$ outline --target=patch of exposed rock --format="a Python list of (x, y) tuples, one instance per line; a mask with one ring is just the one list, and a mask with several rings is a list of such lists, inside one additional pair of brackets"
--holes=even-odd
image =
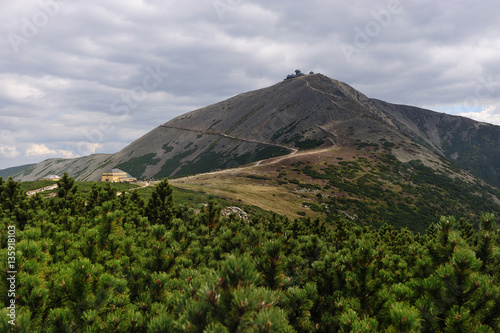
[(222, 209), (221, 213), (222, 217), (228, 217), (232, 214), (235, 214), (237, 218), (243, 219), (246, 222), (250, 221), (249, 220), (248, 214), (245, 211), (238, 207), (234, 206), (229, 206), (223, 209)]

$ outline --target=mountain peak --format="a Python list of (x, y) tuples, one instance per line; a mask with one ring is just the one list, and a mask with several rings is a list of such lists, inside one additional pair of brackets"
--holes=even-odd
[[(78, 166), (78, 179), (99, 180), (104, 169), (119, 168), (138, 178), (176, 177), (221, 169), (231, 168), (267, 158), (293, 153), (299, 150), (334, 147), (338, 146), (371, 149), (375, 152), (391, 154), (401, 161), (421, 160), (427, 166), (440, 167), (444, 158), (496, 185), (500, 185), (500, 127), (483, 125), (468, 119), (444, 114), (409, 106), (396, 105), (369, 98), (345, 83), (320, 74), (303, 74), (299, 71), (294, 76), (268, 87), (240, 94), (223, 101), (181, 115), (157, 127), (119, 152), (110, 156), (90, 157), (75, 161), (71, 160), (32, 167), (39, 174), (49, 169), (62, 174), (69, 167)], [(19, 180), (29, 180), (36, 175), (34, 171), (18, 175)], [(53, 170), (55, 163), (60, 170)]]

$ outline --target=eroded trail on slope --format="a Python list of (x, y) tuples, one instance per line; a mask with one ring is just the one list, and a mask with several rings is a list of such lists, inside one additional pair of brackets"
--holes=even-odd
[(258, 161), (251, 165), (233, 168), (215, 171), (188, 176), (171, 180), (171, 182), (181, 182), (195, 177), (209, 175), (217, 175), (238, 172), (243, 171), (247, 171), (258, 168), (260, 166), (266, 166), (276, 164), (287, 159), (302, 156), (313, 155), (325, 152), (336, 148), (328, 147), (330, 148), (308, 150), (304, 151), (300, 151), (295, 148), (287, 148), (293, 151), (289, 154)]
[(234, 136), (229, 134), (212, 131), (206, 130), (195, 129), (177, 126), (162, 124), (164, 125), (160, 125), (160, 127), (170, 128), (182, 130), (190, 131), (202, 134), (212, 135), (216, 135), (231, 139), (247, 142), (255, 143), (265, 145), (287, 149), (292, 151), (297, 150), (296, 148), (292, 148), (284, 145), (273, 143), (271, 143), (259, 140), (243, 138)]

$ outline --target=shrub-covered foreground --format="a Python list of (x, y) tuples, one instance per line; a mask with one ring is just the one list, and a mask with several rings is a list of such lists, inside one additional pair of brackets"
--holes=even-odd
[[(176, 207), (172, 200), (170, 184), (161, 182), (147, 203), (134, 194), (118, 196), (110, 187), (93, 187), (90, 198), (85, 201), (77, 195), (73, 181), (65, 176), (61, 181), (57, 198), (44, 199), (39, 196), (27, 198), (17, 182), (0, 180), (1, 251), (0, 258), (3, 276), (0, 282), (0, 332), (343, 332), (500, 332), (499, 235), (492, 214), (483, 215), (479, 230), (474, 230), (471, 224), (446, 216), (430, 227), (425, 235), (415, 234), (405, 229), (398, 231), (387, 225), (378, 230), (351, 224), (339, 218), (330, 228), (317, 220), (289, 220), (277, 216), (267, 219), (256, 215), (246, 222), (233, 216), (220, 219), (220, 206), (211, 201), (200, 213), (189, 207)], [(16, 226), (16, 326), (10, 325), (7, 308), (9, 304), (7, 226)]]

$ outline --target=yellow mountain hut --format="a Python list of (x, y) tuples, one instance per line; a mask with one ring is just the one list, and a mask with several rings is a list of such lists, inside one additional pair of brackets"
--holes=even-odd
[(115, 168), (107, 172), (102, 173), (102, 176), (101, 181), (106, 182), (133, 182), (138, 180), (129, 174), (119, 169)]

